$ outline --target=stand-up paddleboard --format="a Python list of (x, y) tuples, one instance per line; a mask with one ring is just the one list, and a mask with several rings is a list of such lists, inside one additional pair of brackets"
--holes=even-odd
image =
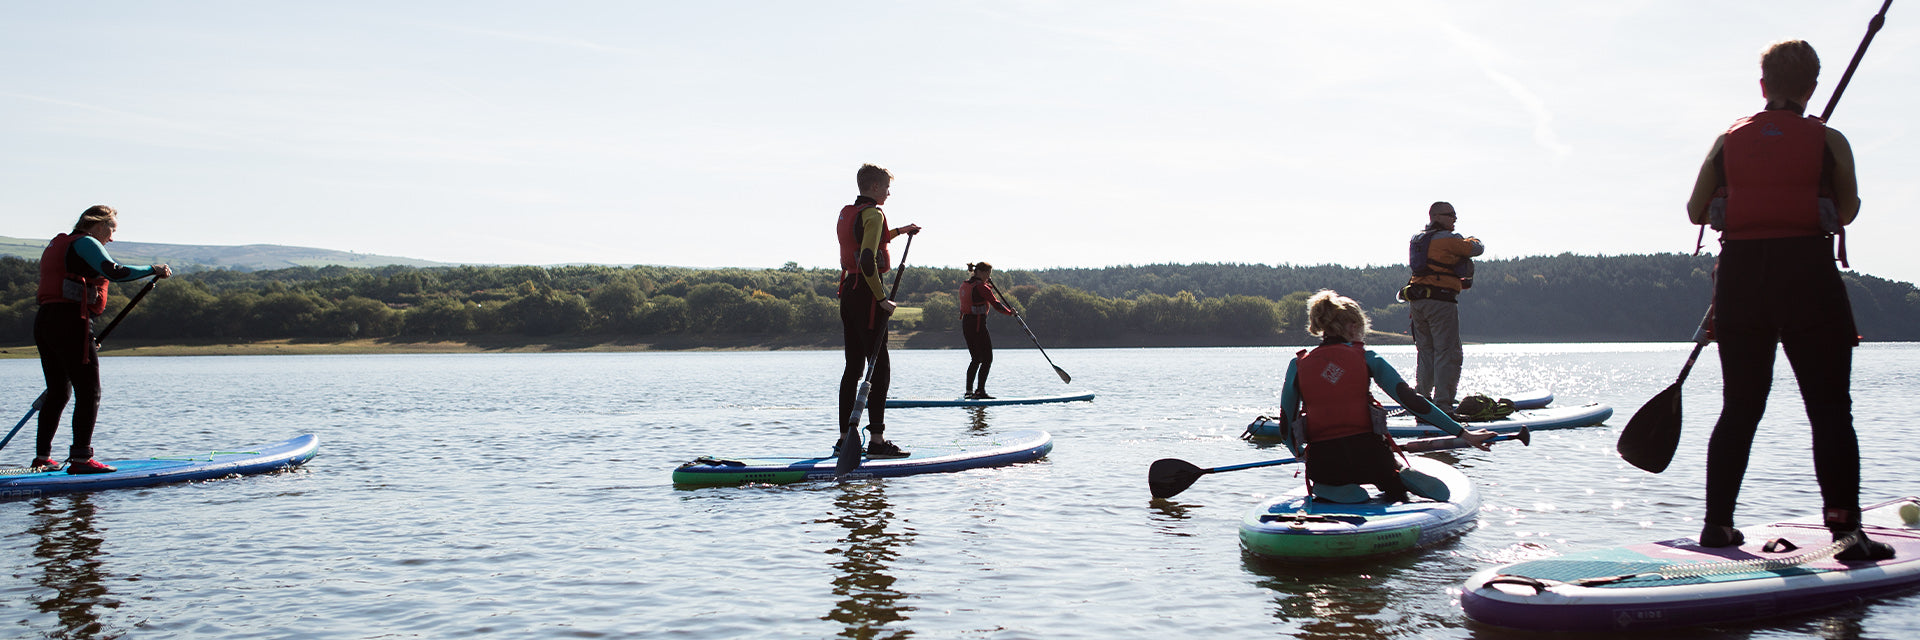
[[(1544, 408), (1551, 404), (1554, 396), (1549, 390), (1539, 389), (1507, 396), (1494, 396), (1497, 398), (1503, 398), (1512, 401), (1515, 408), (1520, 410)], [(1397, 404), (1386, 403), (1382, 405), (1389, 411), (1393, 411), (1403, 409)]]
[[(1486, 429), (1499, 433), (1515, 433), (1524, 428), (1535, 430), (1580, 427), (1601, 424), (1612, 416), (1613, 410), (1609, 406), (1597, 403), (1575, 407), (1553, 407), (1529, 410), (1518, 410), (1507, 416), (1496, 420), (1467, 422), (1462, 424), (1471, 429)], [(1389, 433), (1395, 437), (1428, 437), (1449, 435), (1437, 427), (1418, 422), (1411, 415), (1390, 415), (1387, 419)], [(1259, 416), (1247, 427), (1243, 437), (1254, 441), (1278, 441), (1282, 436), (1282, 425), (1277, 417)]]
[[(1831, 558), (1831, 535), (1816, 518), (1742, 529), (1746, 542), (1738, 548), (1705, 548), (1688, 538), (1591, 551), (1482, 570), (1467, 581), (1460, 596), (1464, 611), (1475, 620), (1500, 626), (1541, 631), (1633, 631), (1740, 622), (1837, 606), (1920, 587), (1920, 498), (1908, 497), (1867, 507), (1863, 515), (1867, 535), (1895, 547), (1896, 557), (1878, 562), (1842, 562)], [(1776, 539), (1789, 540), (1791, 547), (1779, 546)]]
[(969, 407), (1057, 403), (1094, 400), (1095, 394), (1087, 394), (983, 399), (954, 398), (950, 399), (924, 398), (913, 399), (905, 398), (889, 398), (884, 405), (888, 408), (950, 407)]
[(1475, 523), (1481, 504), (1480, 494), (1464, 474), (1442, 462), (1414, 456), (1408, 460), (1413, 468), (1446, 483), (1450, 500), (1441, 502), (1415, 496), (1409, 502), (1387, 503), (1374, 491), (1369, 502), (1349, 504), (1309, 501), (1305, 486), (1259, 504), (1244, 516), (1238, 532), (1245, 550), (1263, 558), (1289, 562), (1321, 562), (1348, 561), (1398, 553), (1430, 546), (1463, 533)]
[[(1612, 416), (1614, 410), (1608, 405), (1595, 403), (1580, 406), (1556, 407), (1518, 411), (1496, 420), (1467, 422), (1462, 425), (1472, 429), (1485, 429), (1500, 433), (1518, 432), (1523, 426), (1534, 431), (1550, 429), (1573, 428), (1601, 424)], [(1434, 426), (1418, 422), (1410, 414), (1388, 417), (1388, 429), (1390, 434), (1396, 437), (1428, 437), (1448, 434)]]
[(217, 451), (208, 454), (105, 461), (118, 469), (112, 473), (73, 475), (60, 471), (31, 473), (23, 469), (0, 469), (0, 499), (32, 497), (45, 494), (134, 487), (263, 473), (300, 466), (317, 455), (318, 441), (316, 435), (308, 434), (250, 451)]
[[(1046, 456), (1052, 449), (1051, 435), (1044, 431), (1022, 430), (986, 437), (967, 437), (943, 444), (911, 442), (902, 444), (912, 453), (909, 457), (890, 459), (863, 458), (860, 465), (841, 479), (863, 479), (949, 472), (1027, 462)], [(673, 472), (673, 483), (683, 485), (709, 485), (755, 483), (773, 484), (835, 480), (835, 456), (702, 457), (683, 464)]]

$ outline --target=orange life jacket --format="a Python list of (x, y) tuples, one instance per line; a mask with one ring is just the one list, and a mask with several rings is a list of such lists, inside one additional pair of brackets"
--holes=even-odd
[[(842, 270), (846, 273), (862, 273), (859, 263), (859, 254), (861, 247), (862, 233), (859, 222), (862, 214), (867, 208), (879, 208), (869, 200), (863, 198), (854, 204), (843, 207), (838, 218), (837, 229)], [(888, 244), (883, 236), (878, 253), (878, 273), (884, 273), (890, 270), (890, 254), (888, 250)], [(884, 210), (881, 214), (882, 234), (887, 229)]]
[(1352, 343), (1324, 344), (1301, 355), (1296, 370), (1297, 391), (1305, 407), (1303, 413), (1308, 416), (1306, 442), (1312, 443), (1372, 432), (1372, 418), (1369, 408), (1374, 402), (1370, 392), (1371, 376), (1366, 363), (1364, 346)]
[(37, 293), (38, 304), (71, 303), (80, 304), (87, 318), (104, 314), (107, 300), (109, 281), (105, 276), (87, 268), (84, 272), (77, 272), (69, 262), (72, 242), (83, 236), (79, 234), (70, 235), (63, 233), (53, 238), (43, 253), (40, 264), (40, 278)]
[(1727, 186), (1726, 212), (1722, 238), (1734, 240), (1764, 239), (1826, 235), (1821, 227), (1818, 199), (1821, 195), (1823, 162), (1826, 148), (1826, 126), (1818, 119), (1783, 110), (1768, 110), (1737, 121), (1728, 131), (1722, 155)]

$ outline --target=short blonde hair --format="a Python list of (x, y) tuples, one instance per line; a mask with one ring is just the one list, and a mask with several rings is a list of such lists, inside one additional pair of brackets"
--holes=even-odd
[(882, 167), (869, 163), (862, 166), (856, 174), (856, 183), (858, 188), (863, 191), (873, 188), (889, 185), (893, 178), (892, 174)]
[(1770, 98), (1794, 98), (1810, 92), (1815, 86), (1820, 69), (1819, 59), (1811, 45), (1802, 40), (1785, 40), (1771, 43), (1763, 50), (1761, 58), (1762, 78)]
[[(1364, 310), (1356, 301), (1328, 289), (1324, 289), (1317, 292), (1307, 300), (1308, 322), (1308, 334), (1318, 337), (1331, 331), (1335, 331), (1334, 337), (1343, 338), (1351, 342), (1362, 341), (1370, 330), (1370, 323)], [(1358, 327), (1359, 335), (1340, 335), (1338, 331), (1344, 331), (1348, 327)]]
[(73, 233), (83, 233), (89, 228), (102, 222), (117, 226), (117, 211), (108, 205), (94, 205), (83, 212), (74, 227)]

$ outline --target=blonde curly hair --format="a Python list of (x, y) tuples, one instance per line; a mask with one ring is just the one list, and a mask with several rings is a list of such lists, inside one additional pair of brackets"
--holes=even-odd
[[(1340, 295), (1328, 288), (1317, 292), (1307, 300), (1309, 334), (1317, 337), (1330, 333), (1337, 338), (1343, 338), (1350, 342), (1363, 341), (1370, 329), (1370, 322), (1363, 308), (1353, 299)], [(1347, 335), (1343, 333), (1351, 328), (1357, 328), (1358, 335)]]

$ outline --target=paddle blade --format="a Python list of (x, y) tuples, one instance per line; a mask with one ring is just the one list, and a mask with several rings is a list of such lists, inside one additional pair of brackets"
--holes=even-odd
[(1053, 368), (1063, 383), (1071, 383), (1071, 376), (1065, 371), (1056, 365)]
[(1205, 475), (1206, 471), (1192, 464), (1182, 460), (1169, 458), (1155, 461), (1149, 468), (1149, 488), (1153, 497), (1163, 499), (1175, 496), (1187, 489), (1201, 476)]
[(1634, 466), (1655, 474), (1663, 472), (1669, 465), (1677, 449), (1681, 433), (1681, 382), (1675, 382), (1640, 408), (1622, 431), (1616, 447), (1622, 458)]
[(858, 468), (861, 461), (863, 446), (859, 427), (857, 422), (849, 422), (843, 429), (836, 461), (835, 474), (836, 478), (841, 477)]

